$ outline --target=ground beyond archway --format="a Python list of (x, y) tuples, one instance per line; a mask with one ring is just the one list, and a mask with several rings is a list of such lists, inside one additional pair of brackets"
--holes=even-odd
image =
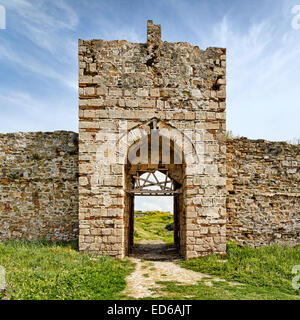
[[(135, 254), (140, 255), (156, 251), (159, 252), (165, 247), (163, 251), (170, 252), (170, 245), (165, 244), (161, 241), (145, 241), (148, 240), (158, 240), (157, 237), (145, 239), (134, 247), (135, 214), (134, 199), (140, 196), (147, 196), (154, 199), (156, 196), (173, 198), (173, 204), (172, 213), (168, 214), (173, 218), (168, 223), (172, 222), (173, 238), (173, 251), (183, 254), (184, 248), (180, 240), (184, 231), (183, 201), (183, 194), (182, 183), (178, 182), (182, 177), (183, 170), (181, 165), (160, 165), (158, 169), (156, 165), (134, 165), (128, 164), (125, 168), (127, 175), (127, 180), (125, 206), (125, 222), (126, 229), (125, 233), (127, 238), (127, 254), (132, 254), (134, 249)], [(144, 219), (146, 224), (156, 223), (149, 216), (148, 219)], [(154, 215), (154, 211), (143, 214)], [(177, 174), (177, 180), (171, 178)], [(141, 211), (140, 215), (144, 216)]]

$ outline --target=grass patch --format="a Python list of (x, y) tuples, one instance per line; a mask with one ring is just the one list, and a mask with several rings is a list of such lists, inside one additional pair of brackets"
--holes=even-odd
[(239, 135), (235, 135), (231, 130), (227, 131), (226, 132), (226, 139), (231, 139), (240, 138), (240, 136)]
[(213, 282), (212, 286), (207, 285), (201, 281), (195, 285), (182, 285), (176, 282), (163, 281), (158, 283), (163, 287), (159, 290), (163, 292), (162, 296), (155, 299), (164, 300), (213, 300), (298, 300), (300, 297), (296, 295), (284, 293), (277, 289), (273, 289), (269, 288), (246, 285), (242, 286), (229, 285), (228, 282)]
[(0, 299), (4, 297), (9, 299), (34, 300), (85, 300), (120, 299), (123, 297), (121, 293), (124, 289), (126, 285), (125, 278), (132, 270), (133, 264), (127, 260), (114, 260), (107, 256), (99, 256), (88, 254), (81, 254), (76, 250), (76, 243), (60, 243), (38, 242), (39, 243), (13, 241), (4, 243), (0, 242), (0, 265), (6, 268), (6, 279), (8, 283), (8, 288), (0, 294)]
[(227, 251), (226, 262), (220, 261), (220, 256), (214, 255), (197, 258), (179, 262), (182, 267), (195, 271), (217, 276), (226, 280), (240, 283), (244, 286), (236, 286), (228, 284), (228, 282), (213, 282), (213, 288), (203, 287), (202, 283), (197, 286), (186, 286), (179, 288), (177, 284), (166, 284), (167, 290), (177, 290), (177, 292), (184, 290), (185, 295), (192, 295), (197, 299), (203, 297), (202, 289), (204, 288), (216, 298), (221, 290), (225, 299), (300, 299), (300, 290), (293, 289), (292, 284), (292, 280), (295, 275), (292, 272), (293, 265), (300, 265), (300, 246), (290, 247), (283, 247), (273, 246), (258, 248), (245, 247), (241, 248), (234, 244), (228, 244)]
[(294, 138), (292, 139), (287, 141), (287, 143), (295, 145), (298, 145), (299, 147), (300, 143), (300, 139), (298, 138)]
[(142, 240), (160, 240), (166, 243), (171, 244), (174, 242), (173, 231), (169, 231), (165, 228), (168, 224), (173, 223), (173, 215), (169, 213), (156, 211), (149, 211), (145, 212), (135, 212), (134, 241), (135, 243), (139, 243)]
[[(226, 256), (213, 255), (177, 262), (184, 268), (210, 275), (211, 277), (215, 276), (227, 281), (216, 281), (209, 277), (204, 277), (197, 284), (191, 285), (184, 285), (178, 282), (169, 282), (166, 274), (160, 274), (164, 281), (158, 283), (162, 286), (162, 295), (159, 299), (168, 299), (225, 300), (289, 300), (300, 299), (300, 290), (293, 289), (292, 284), (292, 279), (296, 276), (292, 272), (293, 265), (300, 265), (300, 246), (292, 247), (283, 247), (273, 246), (257, 248), (245, 247), (242, 248), (232, 243), (228, 243)], [(170, 223), (169, 214), (160, 212), (151, 212), (143, 213), (143, 216), (140, 211), (135, 223), (136, 235), (135, 241), (143, 239), (157, 240), (158, 239), (167, 242), (173, 242), (173, 233), (166, 230), (165, 226)], [(240, 284), (235, 286), (232, 282)]]

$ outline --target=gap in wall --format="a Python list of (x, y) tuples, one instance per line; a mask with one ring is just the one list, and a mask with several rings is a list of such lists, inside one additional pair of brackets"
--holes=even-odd
[(174, 205), (174, 201), (173, 196), (135, 196), (135, 206), (135, 212), (134, 216), (135, 220), (135, 236), (140, 231), (139, 235), (134, 238), (134, 243), (138, 243), (140, 238), (142, 237), (142, 240), (155, 240), (157, 243), (160, 240), (169, 244), (174, 244), (174, 236), (173, 232), (174, 230), (171, 225), (174, 221), (173, 210)]
[(174, 240), (174, 196), (134, 196), (134, 206), (135, 210), (134, 215), (134, 247), (139, 253), (151, 256), (151, 255), (156, 256), (162, 254), (166, 254), (167, 252), (176, 250)]

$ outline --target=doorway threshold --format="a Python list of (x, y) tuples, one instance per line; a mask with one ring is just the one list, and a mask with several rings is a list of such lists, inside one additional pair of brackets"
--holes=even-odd
[(182, 260), (182, 257), (180, 256), (176, 247), (174, 244), (168, 244), (159, 240), (143, 240), (138, 243), (133, 245), (132, 251), (129, 255), (130, 257), (137, 258), (150, 261), (177, 261)]

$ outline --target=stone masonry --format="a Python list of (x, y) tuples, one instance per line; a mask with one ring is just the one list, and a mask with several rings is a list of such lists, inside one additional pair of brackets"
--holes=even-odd
[[(293, 245), (300, 244), (300, 146), (285, 143), (239, 138), (226, 140), (225, 92), (226, 52), (221, 48), (209, 48), (202, 50), (187, 43), (170, 43), (161, 41), (161, 27), (148, 21), (146, 43), (136, 44), (125, 41), (79, 40), (79, 134), (67, 131), (0, 134), (0, 241), (15, 239), (39, 240), (44, 239), (68, 241), (79, 238), (80, 251), (94, 252), (121, 258), (130, 253), (133, 235), (134, 183), (137, 175), (154, 170), (167, 172), (179, 192), (174, 194), (175, 243), (183, 258), (189, 258), (212, 253), (225, 254), (227, 239), (242, 245), (259, 246), (272, 244)], [(164, 161), (163, 146), (165, 142), (169, 143), (171, 154), (169, 162)], [(159, 136), (158, 151), (153, 146), (153, 132)]]
[(261, 140), (249, 140), (245, 138), (228, 140), (227, 145), (227, 239), (243, 245), (257, 246), (275, 244), (281, 245), (300, 244), (300, 145), (293, 145), (283, 142), (272, 142)]
[[(126, 221), (130, 213), (126, 207), (126, 166), (130, 165), (127, 160), (128, 149), (140, 140), (141, 136), (149, 134), (146, 123), (150, 128), (154, 120), (160, 131), (164, 128), (174, 129), (191, 144), (184, 146), (184, 173), (182, 185), (183, 199), (183, 209), (180, 228), (181, 239), (180, 252), (186, 258), (212, 253), (225, 253), (226, 178), (225, 161), (226, 153), (225, 136), (226, 132), (225, 123), (225, 74), (226, 64), (225, 48), (210, 48), (202, 50), (187, 43), (170, 43), (161, 41), (161, 28), (148, 20), (147, 31), (147, 42), (138, 44), (125, 41), (79, 40), (79, 216), (80, 233), (79, 238), (79, 246), (81, 251), (104, 253), (120, 258), (127, 254), (128, 233)], [(102, 150), (108, 138), (110, 146), (117, 144), (119, 148), (112, 154)], [(121, 131), (126, 135), (128, 141), (116, 140)], [(112, 157), (116, 157), (118, 161), (112, 161)], [(154, 163), (147, 162), (150, 168)]]
[[(56, 240), (69, 240), (78, 239), (78, 134), (70, 132), (60, 132), (48, 133), (30, 133), (0, 134), (0, 240), (24, 239), (33, 240), (45, 239)], [(244, 138), (227, 140), (227, 208), (226, 231), (227, 239), (242, 245), (260, 246), (273, 244), (284, 245), (300, 244), (300, 146), (288, 144), (284, 142), (272, 142), (261, 140), (251, 140)], [(180, 180), (181, 172), (177, 171), (176, 180)]]
[(0, 134), (0, 240), (20, 239), (37, 240), (43, 239), (68, 241), (78, 238), (78, 134), (71, 132), (58, 131), (51, 133), (44, 133), (40, 132), (28, 133)]

